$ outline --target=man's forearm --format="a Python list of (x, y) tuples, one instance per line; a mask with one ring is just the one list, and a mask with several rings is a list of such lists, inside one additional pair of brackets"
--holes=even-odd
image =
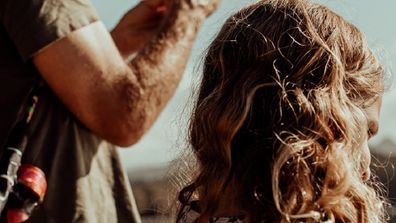
[(124, 109), (129, 114), (126, 123), (128, 131), (135, 132), (135, 138), (130, 139), (128, 144), (136, 142), (145, 131), (151, 126), (170, 98), (174, 93), (183, 73), (195, 38), (199, 28), (205, 19), (205, 15), (198, 11), (186, 11), (180, 10), (173, 14), (168, 19), (162, 31), (144, 48), (135, 57), (129, 64), (133, 75), (126, 77), (126, 80), (120, 80), (119, 84), (123, 90), (123, 97), (128, 99), (127, 105)]

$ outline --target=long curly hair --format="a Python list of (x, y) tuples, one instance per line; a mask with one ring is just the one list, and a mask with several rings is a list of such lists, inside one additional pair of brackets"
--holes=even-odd
[(367, 119), (363, 109), (383, 93), (383, 69), (366, 44), (363, 34), (354, 26), (324, 6), (305, 0), (265, 0), (244, 8), (229, 18), (210, 46), (204, 61), (203, 76), (189, 126), (189, 142), (196, 161), (196, 168), (191, 175), (191, 180), (180, 192), (178, 198), (180, 205), (176, 222), (182, 222), (188, 211), (192, 200), (199, 199), (199, 216), (196, 222), (205, 223), (214, 216), (222, 199), (231, 188), (234, 199), (246, 214), (245, 222), (318, 222), (322, 221), (339, 222), (386, 222), (384, 201), (375, 182), (362, 180), (363, 151), (359, 146), (367, 137)]

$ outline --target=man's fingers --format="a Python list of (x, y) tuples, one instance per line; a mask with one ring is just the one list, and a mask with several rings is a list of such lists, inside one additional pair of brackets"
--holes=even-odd
[(204, 8), (207, 14), (208, 15), (212, 14), (215, 10), (217, 10), (221, 3), (221, 0), (191, 0), (192, 4), (196, 6)]
[(223, 0), (171, 0), (171, 2), (175, 3), (178, 5), (184, 5), (184, 7), (194, 10), (197, 9), (204, 12), (206, 16), (207, 16), (211, 14), (216, 10), (217, 10), (220, 5), (222, 1)]

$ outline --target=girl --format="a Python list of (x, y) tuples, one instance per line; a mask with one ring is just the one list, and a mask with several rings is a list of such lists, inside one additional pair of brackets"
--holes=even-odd
[(204, 62), (203, 77), (190, 123), (189, 141), (198, 166), (191, 175), (192, 179), (179, 193), (180, 206), (176, 222), (245, 222), (385, 222), (384, 202), (370, 179), (370, 155), (367, 142), (378, 130), (378, 118), (383, 88), (383, 69), (367, 46), (363, 34), (354, 26), (324, 6), (305, 0), (265, 0), (243, 9), (229, 18), (209, 48)]

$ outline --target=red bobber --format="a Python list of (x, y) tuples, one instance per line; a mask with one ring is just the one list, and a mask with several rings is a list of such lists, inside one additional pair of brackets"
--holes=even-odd
[(40, 203), (43, 199), (46, 192), (47, 187), (47, 183), (44, 172), (40, 169), (32, 165), (28, 164), (22, 164), (19, 168), (17, 173), (18, 177), (18, 183), (24, 185), (29, 188), (39, 197), (39, 198)]

